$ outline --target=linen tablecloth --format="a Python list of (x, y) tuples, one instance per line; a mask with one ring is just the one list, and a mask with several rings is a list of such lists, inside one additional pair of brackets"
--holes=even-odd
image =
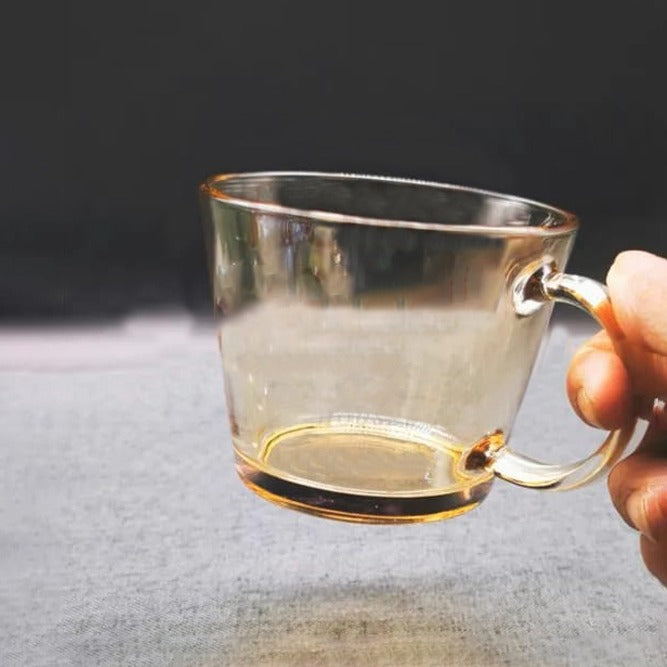
[[(480, 508), (451, 521), (401, 526), (363, 526), (323, 520), (273, 506), (245, 489), (236, 478), (225, 412), (219, 360), (213, 328), (182, 315), (137, 316), (124, 323), (106, 327), (5, 329), (0, 334), (0, 659), (2, 665), (663, 665), (667, 664), (667, 592), (642, 568), (635, 535), (614, 513), (603, 482), (568, 493), (529, 491), (498, 482)], [(591, 329), (576, 323), (554, 325), (511, 438), (515, 448), (549, 459), (570, 460), (590, 451), (602, 435), (578, 423), (566, 403), (563, 386), (567, 358)]]

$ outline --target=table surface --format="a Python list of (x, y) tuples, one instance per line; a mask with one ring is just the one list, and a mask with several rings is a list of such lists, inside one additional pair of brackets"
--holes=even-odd
[[(236, 478), (224, 407), (220, 367), (213, 330), (182, 315), (138, 316), (116, 327), (68, 329), (5, 329), (0, 335), (0, 665), (104, 664), (282, 665), (667, 665), (666, 591), (642, 568), (636, 536), (614, 513), (602, 482), (567, 493), (528, 491), (497, 482), (482, 507), (451, 521), (405, 526), (363, 526), (323, 520), (275, 507), (246, 490)], [(589, 330), (578, 325), (554, 326), (511, 437), (515, 447), (550, 458), (573, 459), (594, 446), (601, 434), (579, 424), (566, 405), (563, 388), (566, 360)]]

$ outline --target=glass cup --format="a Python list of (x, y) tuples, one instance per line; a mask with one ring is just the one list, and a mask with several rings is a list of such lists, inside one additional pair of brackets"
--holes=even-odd
[(238, 473), (246, 486), (275, 503), (328, 518), (371, 523), (419, 522), (452, 517), (472, 509), (485, 498), (495, 477), (530, 488), (571, 488), (589, 481), (616, 460), (631, 437), (633, 425), (609, 434), (600, 448), (585, 460), (563, 465), (541, 463), (519, 454), (509, 447), (508, 438), (555, 301), (563, 301), (587, 310), (613, 337), (619, 335), (605, 287), (590, 279), (563, 273), (579, 225), (574, 215), (543, 204), (474, 189), (401, 179), (341, 174), (275, 172), (212, 176), (201, 187), (201, 204), (206, 231), (230, 426)]

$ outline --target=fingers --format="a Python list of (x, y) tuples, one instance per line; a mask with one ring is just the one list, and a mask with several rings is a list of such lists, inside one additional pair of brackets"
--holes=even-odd
[(632, 251), (619, 254), (607, 277), (615, 315), (624, 336), (623, 340), (615, 340), (613, 344), (606, 333), (601, 332), (582, 347), (575, 356), (570, 366), (567, 382), (568, 395), (575, 410), (581, 418), (592, 425), (610, 429), (617, 428), (626, 423), (632, 415), (649, 416), (654, 397), (666, 398), (667, 392), (667, 289), (667, 260), (640, 251)]
[(629, 422), (635, 413), (630, 377), (623, 363), (616, 353), (606, 333), (601, 332), (580, 348), (570, 364), (566, 383), (568, 395), (573, 408), (582, 419), (591, 425), (612, 430), (620, 427)]
[(587, 422), (610, 428), (618, 427), (633, 413), (644, 417), (652, 406), (649, 427), (640, 445), (634, 453), (613, 468), (608, 480), (610, 494), (615, 507), (626, 522), (641, 533), (641, 551), (647, 568), (667, 587), (667, 411), (664, 404), (653, 399), (667, 397), (667, 264), (667, 260), (642, 252), (632, 251), (619, 254), (608, 274), (607, 281), (614, 314), (620, 330), (612, 342), (606, 334), (601, 333), (583, 346), (573, 360), (568, 375), (568, 393), (575, 408)]
[(630, 526), (641, 532), (641, 549), (647, 568), (660, 580), (667, 585), (667, 411), (661, 410), (656, 412), (647, 432), (636, 452), (615, 466), (610, 475), (608, 481), (611, 498), (618, 512)]
[(667, 260), (642, 251), (626, 251), (618, 255), (608, 273), (607, 282), (618, 322), (625, 335), (633, 342), (653, 352), (667, 356), (667, 310), (664, 306), (667, 302)]
[(667, 544), (663, 543), (656, 543), (641, 535), (640, 541), (641, 553), (646, 566), (649, 571), (665, 586), (667, 586)]
[(629, 251), (618, 255), (607, 276), (607, 282), (615, 316), (624, 335), (624, 340), (616, 342), (617, 348), (629, 371), (636, 393), (653, 396), (664, 396), (667, 391), (667, 305), (667, 260), (645, 252)]

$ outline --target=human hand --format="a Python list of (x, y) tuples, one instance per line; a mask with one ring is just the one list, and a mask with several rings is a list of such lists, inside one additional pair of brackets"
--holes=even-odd
[(636, 451), (615, 466), (609, 475), (608, 486), (614, 506), (628, 524), (641, 532), (640, 546), (645, 565), (667, 587), (667, 410), (664, 402), (667, 397), (667, 260), (644, 252), (627, 251), (617, 257), (607, 276), (607, 282), (614, 313), (624, 337), (612, 342), (606, 332), (600, 332), (580, 348), (573, 359), (568, 373), (567, 386), (570, 401), (581, 418), (592, 425), (607, 429), (619, 428), (637, 415), (649, 420), (649, 427)]

